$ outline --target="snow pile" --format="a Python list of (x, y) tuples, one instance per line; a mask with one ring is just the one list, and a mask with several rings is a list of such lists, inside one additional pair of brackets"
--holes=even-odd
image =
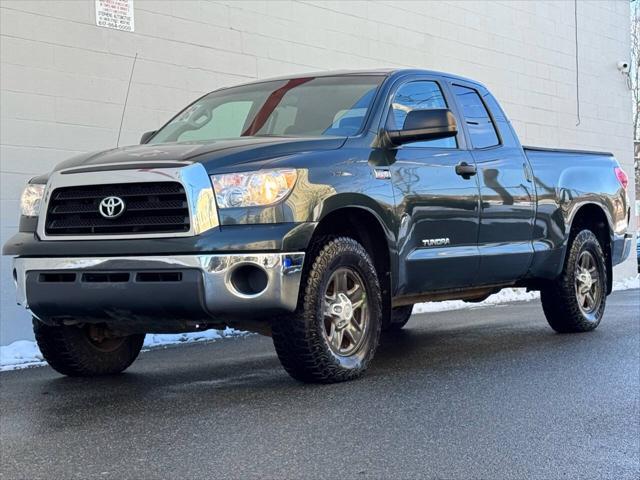
[(45, 363), (41, 353), (34, 341), (22, 340), (14, 342), (7, 346), (0, 346), (0, 371), (44, 365)]
[(509, 288), (501, 290), (497, 293), (490, 296), (484, 301), (476, 303), (459, 300), (436, 302), (430, 302), (415, 304), (413, 310), (413, 314), (422, 313), (429, 313), (447, 311), (469, 308), (478, 308), (498, 304), (519, 301), (529, 301), (540, 297), (538, 291), (528, 292), (523, 288)]
[(635, 289), (640, 288), (640, 274), (634, 277), (629, 277), (625, 279), (618, 281), (613, 282), (613, 290), (616, 291), (622, 290)]
[(190, 343), (202, 341), (210, 341), (233, 336), (244, 335), (246, 332), (229, 328), (222, 330), (217, 330), (213, 329), (197, 332), (173, 334), (147, 334), (144, 343), (143, 348), (146, 349), (175, 344), (186, 343)]
[[(522, 288), (509, 288), (492, 295), (482, 302), (476, 303), (469, 303), (461, 301), (450, 301), (421, 303), (414, 306), (413, 313), (427, 313), (447, 311), (469, 308), (480, 308), (498, 304), (520, 301), (529, 301), (539, 297), (539, 292), (527, 292)], [(35, 341), (21, 340), (6, 346), (0, 346), (0, 371), (4, 371), (46, 365)], [(198, 332), (175, 334), (148, 334), (145, 339), (144, 348), (148, 349), (176, 344), (209, 341), (246, 334), (247, 333), (227, 327), (225, 330), (209, 330)], [(614, 282), (613, 287), (614, 291), (640, 288), (640, 275)]]
[[(527, 292), (525, 288), (506, 288), (495, 294), (492, 295), (482, 302), (474, 303), (465, 302), (460, 300), (451, 301), (419, 303), (414, 306), (413, 313), (430, 313), (455, 310), (466, 308), (479, 308), (499, 304), (518, 301), (528, 301), (539, 298), (540, 295), (538, 291)], [(616, 291), (640, 288), (640, 275), (613, 282), (613, 291)]]

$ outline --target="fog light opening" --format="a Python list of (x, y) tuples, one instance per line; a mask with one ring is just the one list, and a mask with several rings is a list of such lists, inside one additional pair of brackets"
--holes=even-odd
[(233, 270), (230, 277), (230, 281), (233, 288), (239, 294), (247, 296), (255, 296), (260, 294), (267, 288), (268, 282), (268, 277), (266, 272), (257, 266), (253, 265), (242, 265)]

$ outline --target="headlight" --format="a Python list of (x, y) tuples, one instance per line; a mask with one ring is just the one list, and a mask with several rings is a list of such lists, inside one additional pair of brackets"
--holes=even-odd
[(218, 208), (228, 208), (272, 205), (285, 198), (294, 186), (297, 176), (296, 169), (279, 169), (217, 175), (211, 175), (212, 182), (216, 197)]
[(44, 194), (45, 186), (44, 184), (28, 184), (22, 193), (20, 203), (22, 216), (35, 217), (39, 215), (41, 201)]

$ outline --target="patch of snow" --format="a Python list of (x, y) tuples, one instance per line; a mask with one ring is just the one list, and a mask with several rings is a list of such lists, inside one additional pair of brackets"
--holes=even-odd
[(622, 280), (616, 281), (613, 282), (613, 291), (626, 290), (631, 289), (635, 289), (640, 288), (640, 274), (634, 277), (629, 277)]
[[(414, 306), (413, 314), (448, 311), (469, 308), (478, 308), (518, 301), (528, 301), (539, 298), (539, 292), (528, 292), (523, 288), (507, 288), (478, 303), (471, 303), (460, 301), (450, 301), (421, 303)], [(0, 371), (5, 371), (47, 365), (34, 341), (20, 340), (5, 346), (0, 346)], [(225, 330), (209, 330), (198, 332), (175, 334), (147, 334), (144, 343), (144, 350), (171, 345), (214, 340), (248, 334), (247, 333), (227, 327)], [(640, 275), (614, 282), (613, 287), (614, 291), (640, 288)]]
[(243, 335), (248, 333), (231, 328), (227, 328), (223, 330), (212, 329), (203, 331), (195, 332), (172, 334), (148, 334), (146, 335), (143, 347), (146, 350), (153, 348), (176, 344), (206, 341), (210, 341), (228, 337)]
[(21, 340), (12, 343), (6, 346), (0, 346), (0, 371), (10, 370), (29, 367), (46, 365), (41, 353), (38, 348), (35, 341)]
[(527, 292), (525, 288), (508, 288), (490, 296), (482, 302), (472, 303), (474, 302), (465, 302), (461, 300), (456, 300), (437, 302), (428, 302), (415, 304), (413, 310), (413, 314), (424, 313), (430, 313), (448, 311), (470, 308), (479, 308), (499, 304), (520, 301), (528, 301), (539, 298), (539, 292), (535, 291), (531, 292)]
[[(469, 308), (479, 308), (499, 304), (520, 301), (529, 301), (539, 298), (540, 295), (538, 291), (528, 292), (523, 288), (506, 288), (482, 301), (477, 303), (471, 303), (458, 300), (453, 301), (431, 302), (421, 303), (414, 305), (413, 313), (430, 313), (448, 311)], [(640, 288), (640, 275), (613, 282), (613, 291), (616, 291)]]

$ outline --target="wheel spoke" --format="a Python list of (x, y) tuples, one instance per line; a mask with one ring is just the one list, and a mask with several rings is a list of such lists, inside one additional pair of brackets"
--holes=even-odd
[(360, 318), (356, 320), (356, 315), (355, 315), (351, 318), (350, 322), (349, 327), (358, 331), (362, 331), (363, 329), (363, 324), (361, 315)]
[(578, 292), (577, 296), (578, 304), (582, 307), (584, 307), (585, 298), (583, 294), (580, 292)]
[(587, 294), (582, 294), (581, 298), (581, 302), (580, 304), (583, 308), (588, 309), (588, 299), (586, 295)]
[(353, 280), (353, 284), (352, 288), (345, 292), (349, 298), (351, 298), (356, 294), (360, 295), (361, 290), (362, 292), (361, 286), (359, 282), (355, 280)]
[(354, 327), (354, 323), (352, 322), (345, 330), (345, 332), (348, 336), (350, 339), (352, 343), (352, 345), (357, 345), (362, 337), (362, 333), (359, 329)]
[(343, 334), (344, 330), (336, 330), (338, 329), (334, 330), (334, 334), (330, 339), (331, 343), (337, 351), (340, 351), (343, 341)]
[(330, 318), (334, 315), (332, 315), (331, 302), (326, 299), (325, 300), (323, 303), (323, 315)]
[(586, 300), (587, 308), (592, 309), (595, 304), (595, 299), (592, 294), (591, 292), (587, 292), (585, 295)]
[(348, 283), (348, 274), (346, 270), (345, 270), (338, 272), (337, 281), (337, 292), (340, 293), (347, 293), (348, 289), (347, 287)]
[(352, 303), (352, 307), (354, 312), (358, 309), (365, 305), (366, 301), (366, 297), (363, 295), (360, 299)]
[(327, 336), (327, 338), (331, 343), (331, 340), (335, 334), (336, 329), (335, 322), (331, 321), (329, 323), (329, 332), (326, 331), (326, 326), (327, 324), (325, 322), (325, 332)]

